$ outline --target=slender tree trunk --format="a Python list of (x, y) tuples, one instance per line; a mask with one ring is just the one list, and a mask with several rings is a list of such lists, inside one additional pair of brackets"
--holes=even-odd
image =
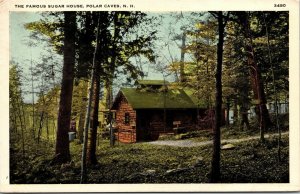
[[(24, 105), (23, 100), (21, 100), (21, 103), (22, 115), (24, 126), (24, 131), (27, 131), (26, 117)], [(20, 92), (21, 94), (21, 89)]]
[(215, 183), (219, 181), (220, 179), (220, 148), (221, 144), (220, 133), (220, 129), (222, 117), (222, 67), (223, 53), (224, 31), (225, 26), (223, 22), (223, 14), (220, 10), (218, 13), (218, 24), (219, 38), (217, 48), (217, 59), (216, 80), (216, 92), (215, 117), (215, 121), (213, 131), (214, 136), (213, 139), (213, 153), (211, 165), (210, 180), (211, 183)]
[(228, 127), (230, 124), (230, 117), (229, 119), (230, 115), (229, 117), (230, 105), (229, 98), (227, 98), (226, 109), (226, 126)]
[[(234, 121), (234, 125), (237, 125), (239, 120), (238, 107), (238, 101), (236, 95), (233, 100), (233, 112), (234, 118), (233, 123)], [(237, 89), (235, 92), (236, 93), (238, 93)]]
[(10, 132), (15, 132), (15, 126), (16, 126), (14, 117), (14, 113), (13, 112), (9, 114), (9, 127), (10, 131), (8, 132), (12, 133)]
[(47, 113), (46, 118), (46, 130), (47, 136), (47, 140), (49, 140), (49, 117)]
[(280, 147), (281, 139), (281, 131), (279, 126), (278, 113), (278, 99), (276, 87), (275, 82), (275, 78), (274, 69), (272, 61), (272, 57), (270, 45), (270, 38), (269, 36), (267, 24), (265, 19), (265, 15), (263, 12), (263, 17), (266, 30), (267, 42), (268, 48), (269, 62), (271, 66), (272, 77), (273, 85), (273, 90), (275, 97), (275, 113), (276, 127), (278, 134), (278, 140), (277, 144), (278, 150), (277, 154), (278, 158), (278, 162), (282, 161), (281, 160), (281, 145)]
[(21, 99), (16, 100), (18, 101), (18, 109), (17, 107), (18, 111), (18, 115), (20, 123), (21, 132), (22, 144), (22, 155), (24, 159), (25, 153), (25, 142), (24, 131), (24, 127), (25, 129), (24, 124), (22, 118), (22, 113), (21, 115), (22, 111), (21, 110), (23, 102), (22, 103)]
[(52, 119), (52, 123), (53, 127), (52, 125), (52, 130), (53, 134), (52, 132), (53, 137), (53, 141), (55, 145), (55, 139), (56, 129), (56, 125), (55, 121), (57, 120), (54, 116)]
[(82, 94), (82, 105), (80, 109), (80, 113), (78, 127), (78, 138), (81, 144), (82, 142), (83, 144), (83, 136), (85, 119), (86, 109), (87, 102), (86, 101), (88, 90), (88, 82), (85, 81), (81, 84), (83, 84), (83, 90), (84, 90)]
[(164, 94), (163, 98), (164, 96), (163, 100), (164, 112), (163, 111), (164, 116), (163, 114), (164, 128), (164, 133), (166, 130), (167, 125), (166, 121), (167, 123), (166, 118), (167, 120), (166, 116), (167, 118), (166, 103), (166, 91), (167, 93), (166, 88), (166, 82), (164, 72), (163, 75), (164, 85), (163, 96)]
[(185, 46), (186, 38), (186, 32), (184, 31), (182, 35), (182, 42), (181, 51), (180, 66), (180, 82), (183, 83), (184, 83), (186, 79), (185, 80), (184, 66), (184, 62), (185, 50), (186, 44)]
[(117, 57), (115, 53), (115, 52), (117, 48), (117, 39), (119, 35), (120, 31), (118, 18), (119, 14), (118, 12), (115, 12), (114, 19), (114, 30), (113, 43), (113, 47), (112, 52), (113, 52), (111, 60), (111, 66), (109, 78), (108, 83), (108, 89), (107, 87), (108, 93), (108, 98), (107, 102), (109, 111), (109, 122), (110, 140), (110, 146), (114, 146), (115, 142), (115, 139), (114, 130), (112, 127), (112, 115), (111, 111), (112, 101), (112, 92), (113, 76), (115, 72), (116, 63)]
[(110, 77), (111, 81), (109, 81), (108, 94), (109, 94), (108, 99), (108, 104), (109, 114), (108, 118), (109, 122), (110, 140), (110, 146), (114, 146), (115, 144), (115, 139), (114, 130), (112, 126), (112, 114), (111, 110), (112, 102), (112, 79), (114, 78)]
[(98, 67), (96, 67), (95, 75), (95, 79), (93, 85), (93, 91), (94, 89), (93, 96), (93, 103), (91, 115), (91, 124), (90, 128), (89, 141), (87, 151), (87, 162), (90, 164), (97, 164), (96, 149), (97, 136), (98, 120), (99, 101), (100, 83), (100, 79), (99, 81), (100, 76), (99, 75), (99, 71), (96, 70), (100, 68)]
[(34, 89), (33, 76), (33, 72), (32, 67), (33, 69), (32, 62), (32, 52), (31, 55), (31, 86), (32, 92), (31, 90), (32, 96), (32, 131), (33, 139), (35, 139), (35, 110), (34, 95)]
[(86, 104), (84, 101), (84, 104), (85, 106), (81, 108), (80, 114), (79, 116), (78, 131), (78, 138), (81, 144), (82, 142), (83, 144), (84, 132), (84, 126), (85, 120), (86, 108)]
[(42, 133), (43, 124), (44, 116), (44, 112), (45, 114), (44, 110), (42, 110), (40, 118), (39, 126), (38, 135), (37, 143), (39, 144)]
[(88, 131), (90, 124), (90, 112), (92, 103), (93, 89), (92, 87), (95, 79), (95, 72), (96, 62), (96, 58), (98, 47), (98, 42), (99, 30), (100, 16), (98, 15), (97, 29), (96, 38), (96, 44), (95, 49), (93, 55), (92, 69), (91, 80), (90, 85), (88, 98), (88, 102), (85, 120), (84, 137), (83, 147), (82, 151), (81, 170), (81, 178), (80, 183), (82, 184), (86, 182), (87, 178), (86, 160), (87, 154), (88, 136)]
[[(18, 129), (17, 122), (17, 118), (16, 111), (13, 111), (12, 110), (10, 115), (12, 115), (12, 126), (13, 124), (12, 128), (13, 130), (17, 135)], [(13, 109), (16, 110), (16, 107), (15, 109), (13, 105), (12, 104)]]
[(62, 80), (60, 98), (58, 117), (57, 123), (56, 146), (56, 152), (55, 150), (56, 158), (56, 162), (63, 163), (70, 161), (69, 141), (68, 136), (68, 131), (70, 126), (71, 110), (72, 99), (73, 85), (74, 74), (75, 56), (75, 43), (76, 21), (76, 12), (66, 11), (68, 12), (64, 12), (65, 21), (64, 24), (64, 60), (62, 76)]

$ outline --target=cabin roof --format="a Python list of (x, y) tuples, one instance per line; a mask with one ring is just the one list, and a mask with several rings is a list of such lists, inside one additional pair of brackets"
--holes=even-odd
[(207, 108), (207, 102), (204, 101), (206, 100), (200, 100), (196, 97), (197, 93), (197, 91), (193, 89), (189, 88), (185, 88), (184, 90), (189, 97), (190, 97), (194, 104), (199, 106), (199, 108)]
[(133, 108), (134, 109), (163, 109), (164, 107), (168, 109), (182, 109), (197, 108), (197, 106), (193, 101), (186, 93), (183, 89), (169, 89), (165, 92), (161, 90), (153, 91), (139, 89), (133, 88), (122, 88), (119, 92), (117, 96), (113, 105), (112, 109), (116, 109), (116, 103), (117, 98), (119, 98), (121, 94), (125, 97), (128, 102)]
[(140, 85), (154, 85), (161, 86), (166, 85), (170, 82), (162, 80), (161, 80), (139, 80), (136, 82)]

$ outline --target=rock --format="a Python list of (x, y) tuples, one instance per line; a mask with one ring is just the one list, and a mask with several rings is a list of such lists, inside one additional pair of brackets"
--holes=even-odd
[(167, 170), (166, 173), (167, 174), (169, 174), (175, 171), (177, 169), (169, 169), (171, 170)]
[(150, 170), (145, 170), (147, 171), (142, 174), (146, 175), (152, 175), (156, 173), (156, 170), (148, 169)]
[(184, 171), (188, 170), (188, 168), (178, 168), (176, 169), (171, 169), (166, 171), (166, 174), (171, 174), (180, 173)]
[(204, 162), (203, 163), (204, 159), (202, 156), (200, 156), (196, 158), (195, 161), (194, 167), (201, 166)]
[(235, 148), (236, 147), (232, 144), (226, 144), (220, 147), (222, 148), (220, 149), (225, 150), (230, 150)]
[(196, 158), (196, 162), (199, 162), (204, 160), (205, 159), (201, 156), (200, 156)]
[(179, 140), (182, 139), (187, 139), (191, 136), (187, 133), (181, 133), (183, 134), (179, 134), (175, 136), (175, 139)]

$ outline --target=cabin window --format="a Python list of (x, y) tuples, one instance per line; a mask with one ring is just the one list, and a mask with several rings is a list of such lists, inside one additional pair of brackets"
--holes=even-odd
[(127, 111), (125, 114), (125, 124), (129, 124), (130, 122), (130, 115)]

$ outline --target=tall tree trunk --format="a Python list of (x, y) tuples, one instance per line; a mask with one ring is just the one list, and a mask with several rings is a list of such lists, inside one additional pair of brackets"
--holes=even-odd
[(42, 110), (41, 110), (39, 123), (38, 134), (37, 143), (39, 144), (42, 133), (43, 123), (44, 123), (44, 119), (45, 109), (44, 111), (45, 107), (45, 100), (44, 93), (45, 92), (41, 91), (42, 99)]
[[(92, 20), (93, 14), (92, 12), (87, 11), (83, 17), (85, 19), (85, 23), (84, 28), (85, 28), (84, 33), (80, 36), (78, 41), (80, 45), (78, 63), (78, 69), (81, 69), (77, 73), (78, 78), (79, 77), (88, 77), (88, 71), (84, 71), (88, 69), (89, 69), (89, 64), (92, 60), (91, 61), (87, 61), (87, 59), (92, 59), (93, 57), (93, 52), (94, 48), (92, 44), (94, 40), (94, 32), (95, 26), (98, 24), (93, 24)], [(82, 142), (83, 144), (84, 134), (84, 130), (86, 119), (85, 121), (87, 101), (89, 82), (83, 79), (82, 82), (81, 80), (84, 90), (83, 88), (82, 97), (82, 105), (80, 108), (80, 112), (78, 128), (78, 138), (81, 144)]]
[(223, 53), (224, 31), (225, 25), (223, 22), (223, 14), (220, 10), (218, 13), (218, 24), (219, 38), (217, 48), (217, 66), (215, 78), (216, 78), (216, 92), (215, 117), (215, 121), (213, 131), (214, 136), (213, 137), (213, 153), (211, 165), (210, 180), (211, 183), (215, 183), (219, 181), (220, 177), (220, 147), (221, 143), (220, 136), (220, 129), (222, 117), (222, 67)]
[[(83, 143), (83, 138), (84, 124), (85, 120), (84, 119), (85, 115), (85, 111), (86, 110), (81, 109), (79, 117), (78, 128), (78, 138), (80, 143)], [(85, 109), (85, 107), (83, 108)]]
[(81, 98), (82, 96), (82, 101), (83, 101), (80, 108), (79, 122), (78, 125), (78, 138), (81, 144), (82, 142), (83, 144), (83, 138), (84, 126), (85, 120), (86, 108), (87, 102), (86, 102), (88, 90), (88, 83), (87, 81), (83, 81), (83, 90), (82, 94)]
[(44, 120), (44, 113), (45, 113), (43, 109), (40, 116), (39, 127), (38, 132), (38, 136), (37, 143), (39, 144), (42, 133), (43, 124)]
[(49, 140), (49, 116), (50, 115), (46, 114), (46, 130), (47, 136), (47, 140)]
[(109, 113), (108, 118), (109, 124), (110, 140), (110, 146), (114, 146), (115, 144), (115, 139), (114, 130), (112, 126), (112, 122), (113, 116), (111, 111), (112, 101), (113, 101), (112, 94), (113, 96), (112, 91), (112, 85), (113, 77), (111, 77), (109, 83), (109, 85), (107, 89), (108, 95), (108, 106), (107, 108), (109, 109)]
[(31, 55), (31, 69), (30, 67), (31, 75), (31, 86), (32, 92), (31, 90), (32, 96), (32, 131), (33, 139), (35, 139), (35, 109), (34, 94), (34, 89), (33, 74), (32, 58), (32, 52)]
[(185, 78), (184, 67), (184, 62), (185, 50), (186, 44), (185, 46), (186, 38), (186, 32), (184, 31), (182, 35), (182, 41), (181, 52), (180, 67), (180, 82), (183, 83), (187, 80)]
[(230, 109), (230, 98), (227, 98), (226, 107), (226, 126), (228, 127), (230, 124), (230, 118), (228, 117), (230, 117), (229, 113)]
[(98, 50), (98, 39), (100, 27), (99, 28), (100, 20), (100, 15), (98, 15), (96, 39), (96, 43), (93, 55), (92, 67), (91, 80), (90, 85), (88, 98), (88, 102), (85, 120), (84, 137), (82, 153), (81, 166), (81, 176), (80, 183), (82, 184), (86, 182), (87, 180), (87, 175), (86, 162), (87, 155), (88, 135), (88, 131), (90, 124), (90, 112), (92, 103), (93, 89), (93, 85), (95, 78), (96, 57)]
[(16, 132), (16, 127), (15, 116), (14, 112), (11, 112), (9, 115), (9, 126), (10, 132), (9, 130), (10, 133), (15, 132)]
[(117, 57), (115, 53), (117, 49), (117, 43), (120, 31), (119, 12), (115, 12), (114, 19), (114, 27), (113, 44), (111, 60), (111, 66), (109, 74), (109, 80), (107, 81), (108, 85), (107, 90), (108, 94), (107, 105), (108, 103), (109, 114), (108, 118), (109, 122), (110, 140), (110, 146), (114, 146), (115, 142), (115, 139), (114, 130), (112, 126), (112, 115), (111, 108), (113, 99), (112, 92), (113, 76), (115, 72), (116, 63)]
[(105, 98), (104, 97), (105, 101), (105, 109), (110, 109), (112, 100), (113, 100), (112, 93), (112, 89), (113, 79), (112, 81), (113, 77), (111, 75), (109, 79), (109, 81), (108, 79), (105, 83), (105, 94), (104, 92)]
[(270, 39), (267, 25), (265, 15), (263, 12), (263, 17), (265, 26), (267, 39), (268, 51), (269, 59), (269, 63), (271, 66), (272, 78), (273, 86), (273, 90), (275, 97), (275, 113), (276, 127), (278, 134), (278, 143), (277, 141), (278, 151), (277, 153), (278, 157), (278, 162), (282, 161), (281, 160), (281, 145), (280, 147), (281, 139), (281, 130), (279, 125), (278, 114), (278, 100), (277, 91), (275, 83), (275, 78), (274, 69), (272, 61), (271, 47), (270, 43)]
[[(17, 99), (18, 108), (17, 106), (19, 120), (20, 122), (21, 133), (22, 143), (22, 155), (24, 159), (25, 156), (25, 138), (24, 136), (25, 126), (22, 119), (22, 112), (21, 108), (23, 107), (22, 103), (23, 104), (22, 100), (20, 99), (21, 97)], [(21, 95), (21, 91), (20, 89), (20, 93)]]
[(75, 42), (76, 20), (76, 12), (65, 11), (64, 14), (65, 19), (64, 24), (64, 59), (62, 80), (59, 107), (58, 118), (57, 122), (56, 147), (55, 155), (56, 153), (56, 162), (64, 163), (70, 160), (69, 142), (68, 135), (68, 131), (70, 126), (71, 108), (72, 101), (73, 83), (74, 76), (75, 54)]
[(238, 113), (238, 104), (237, 99), (238, 98), (234, 97), (233, 102), (233, 109), (234, 121), (233, 119), (234, 125), (237, 125), (238, 123), (239, 118)]
[(100, 82), (99, 78), (100, 78), (98, 69), (100, 68), (96, 66), (95, 71), (95, 79), (93, 85), (93, 104), (91, 114), (91, 124), (89, 132), (89, 141), (87, 149), (87, 163), (92, 164), (97, 164), (96, 151), (97, 134), (98, 122), (98, 118), (99, 102)]
[(260, 124), (261, 134), (261, 140), (264, 141), (264, 131), (271, 125), (271, 121), (269, 115), (269, 113), (266, 106), (266, 100), (260, 69), (255, 60), (255, 56), (253, 46), (252, 38), (248, 16), (246, 12), (241, 12), (238, 16), (245, 35), (246, 41), (245, 49), (246, 49), (248, 60), (248, 65), (250, 70), (251, 84), (253, 91), (254, 95), (254, 99), (257, 101), (256, 110), (257, 114), (258, 112), (258, 119)]

